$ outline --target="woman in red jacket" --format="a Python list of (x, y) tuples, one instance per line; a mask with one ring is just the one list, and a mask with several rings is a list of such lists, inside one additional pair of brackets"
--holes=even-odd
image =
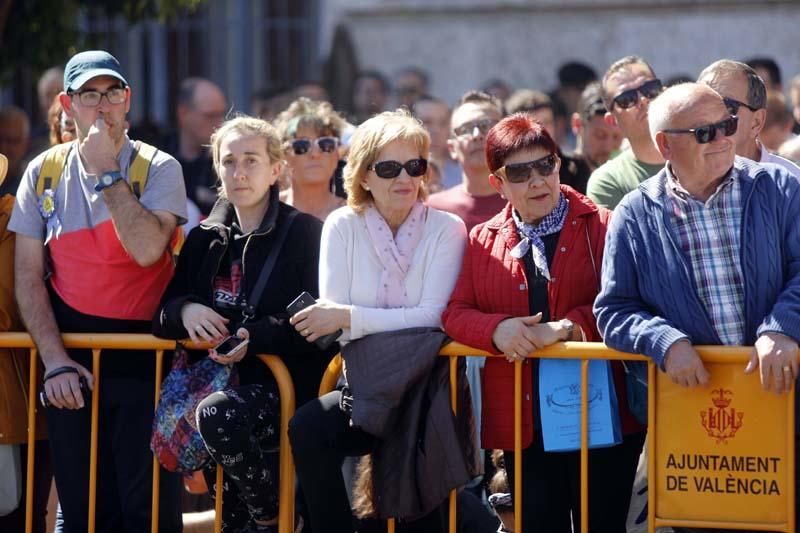
[[(556, 144), (545, 129), (529, 115), (520, 112), (505, 118), (488, 132), (485, 151), (492, 185), (510, 202), (498, 215), (471, 230), (460, 276), (442, 320), (447, 333), (457, 341), (496, 354), (504, 354), (506, 358), (488, 358), (485, 365), (482, 398), (482, 447), (504, 449), (510, 486), (514, 487), (513, 418), (513, 360), (525, 360), (523, 367), (522, 417), (523, 532), (544, 531), (552, 533), (571, 532), (571, 523), (580, 524), (579, 451), (552, 453), (543, 450), (538, 402), (538, 359), (525, 359), (528, 353), (560, 341), (600, 341), (591, 307), (599, 288), (600, 267), (609, 211), (598, 206), (568, 186), (559, 184), (559, 161)], [(589, 451), (589, 530), (606, 533), (624, 532), (633, 481), (645, 432), (628, 411), (621, 365), (612, 363), (624, 437), (621, 445)]]

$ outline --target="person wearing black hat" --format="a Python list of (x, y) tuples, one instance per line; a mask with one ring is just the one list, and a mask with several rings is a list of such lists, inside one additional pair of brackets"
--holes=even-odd
[(593, 82), (586, 86), (578, 103), (577, 111), (571, 117), (571, 127), (576, 139), (576, 148), (573, 155), (582, 157), (589, 166), (591, 172), (611, 158), (613, 154), (619, 150), (623, 137), (621, 131), (617, 125), (605, 121), (605, 116), (607, 109), (603, 101), (602, 87), (599, 82)]
[[(152, 455), (148, 447), (152, 423), (155, 365), (152, 352), (103, 350), (101, 376), (93, 376), (91, 350), (66, 350), (59, 334), (69, 332), (147, 333), (162, 293), (173, 275), (172, 246), (179, 236), (175, 228), (186, 219), (186, 198), (181, 168), (173, 157), (132, 141), (126, 135), (126, 115), (129, 110), (131, 90), (118, 61), (105, 51), (88, 51), (74, 55), (66, 65), (60, 101), (66, 115), (75, 121), (78, 140), (42, 152), (27, 167), (19, 188), (9, 228), (16, 233), (15, 268), (16, 297), (25, 326), (35, 342), (44, 366), (44, 395), (54, 472), (64, 518), (63, 533), (88, 531), (90, 420), (91, 391), (98, 377), (103, 384), (99, 392), (99, 449), (97, 464), (96, 532), (138, 532), (151, 530)], [(160, 532), (181, 532), (180, 476), (161, 471), (159, 527)], [(133, 163), (147, 162), (146, 182), (131, 181)]]
[(557, 88), (554, 92), (555, 97), (561, 100), (567, 108), (567, 111), (571, 113), (576, 111), (579, 101), (582, 92), (588, 84), (598, 80), (598, 76), (592, 67), (579, 61), (569, 61), (560, 65), (557, 71), (558, 82), (559, 84)]

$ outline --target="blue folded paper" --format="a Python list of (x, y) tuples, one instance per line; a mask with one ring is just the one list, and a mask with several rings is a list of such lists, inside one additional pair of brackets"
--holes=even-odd
[[(572, 451), (580, 449), (581, 427), (581, 361), (566, 359), (541, 359), (539, 369), (539, 390), (542, 432), (545, 451)], [(588, 406), (589, 410), (589, 448), (614, 446), (622, 441), (621, 426), (617, 399), (610, 362), (602, 360), (591, 360), (589, 364)]]

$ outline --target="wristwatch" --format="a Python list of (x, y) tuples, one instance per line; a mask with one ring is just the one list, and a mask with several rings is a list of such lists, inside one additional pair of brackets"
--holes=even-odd
[(122, 175), (119, 171), (112, 171), (103, 173), (99, 178), (94, 188), (96, 192), (100, 192), (109, 187), (115, 184), (116, 182), (124, 179)]
[(566, 330), (567, 334), (565, 341), (570, 341), (573, 337), (575, 326), (574, 322), (570, 320), (565, 318), (560, 321), (563, 328)]

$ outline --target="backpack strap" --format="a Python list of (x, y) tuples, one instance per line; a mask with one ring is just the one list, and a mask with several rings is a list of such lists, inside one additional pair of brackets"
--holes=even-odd
[(73, 143), (60, 144), (48, 149), (38, 175), (36, 187), (36, 193), (37, 197), (41, 197), (45, 190), (50, 190), (55, 191), (63, 173), (67, 158)]
[(134, 145), (129, 172), (128, 180), (132, 190), (138, 200), (141, 196), (145, 188), (147, 181), (151, 163), (158, 150), (153, 146), (137, 140)]
[[(55, 190), (63, 173), (68, 155), (72, 147), (72, 143), (65, 143), (50, 148), (41, 167), (37, 181), (36, 192), (37, 196), (41, 196), (46, 189)], [(154, 157), (158, 150), (153, 146), (137, 140), (134, 146), (129, 173), (129, 182), (133, 191), (137, 198), (141, 197), (147, 182), (150, 166)]]

